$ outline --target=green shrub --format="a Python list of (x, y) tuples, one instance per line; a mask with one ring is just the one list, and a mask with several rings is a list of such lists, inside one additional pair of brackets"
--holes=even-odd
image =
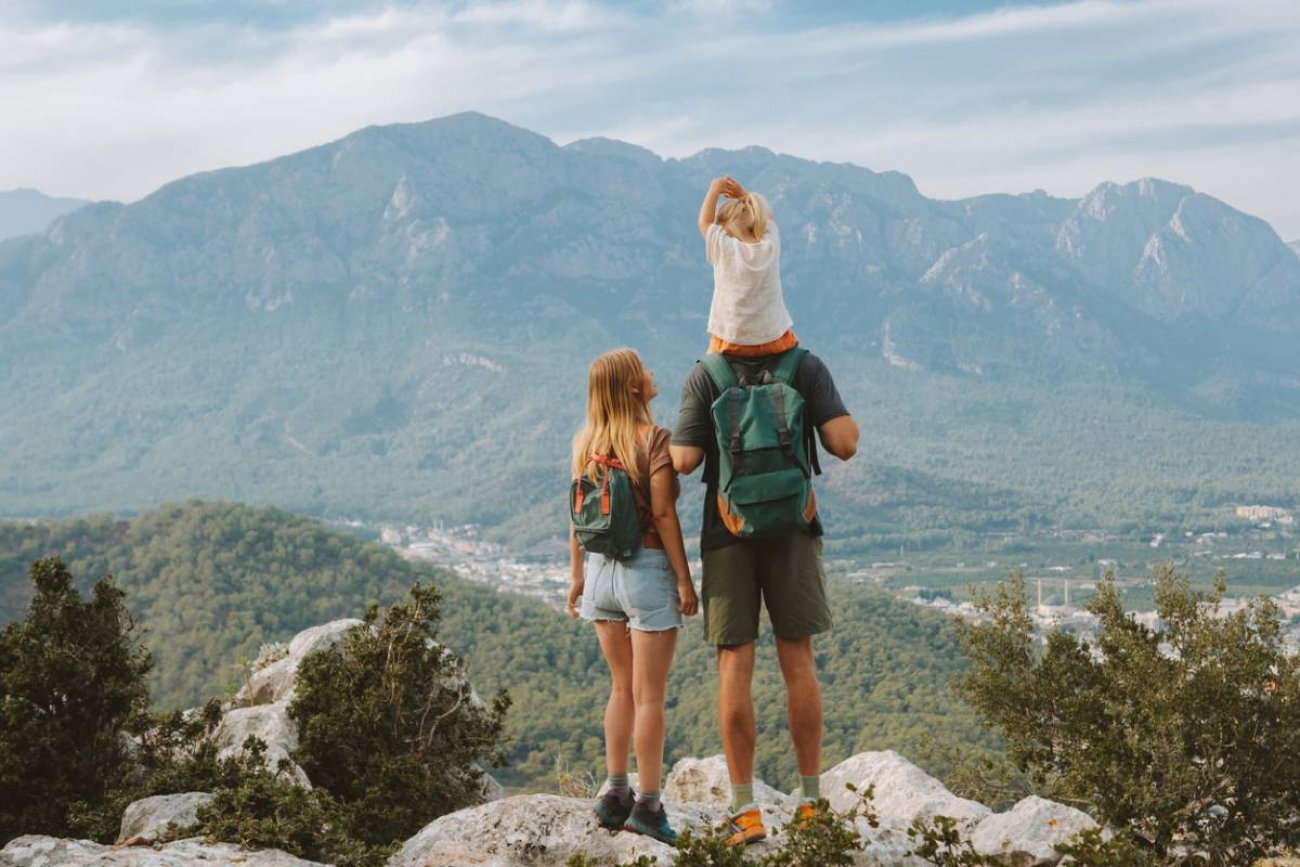
[(348, 834), (348, 812), (325, 789), (307, 788), (292, 780), (285, 759), (272, 771), (265, 764), (266, 744), (250, 736), (238, 758), (231, 760), (238, 772), (238, 783), (215, 790), (213, 801), (198, 809), (196, 824), (182, 833), (203, 835), (209, 842), (228, 842), (252, 849), (276, 848), (305, 859), (335, 864), (339, 867), (382, 867), (397, 845), (370, 846)]
[(1057, 630), (1041, 646), (1035, 638), (1021, 575), (977, 600), (988, 622), (960, 624), (960, 640), (975, 666), (956, 688), (1006, 739), (1009, 756), (1050, 797), (1080, 805), (1115, 830), (1118, 837), (1162, 858), (1180, 851), (1200, 853), (1208, 864), (1245, 864), (1300, 843), (1300, 762), (1300, 660), (1285, 650), (1276, 607), (1266, 598), (1230, 613), (1221, 610), (1225, 588), (1221, 574), (1213, 594), (1193, 592), (1186, 576), (1163, 564), (1153, 574), (1159, 626), (1149, 627), (1125, 612), (1112, 575), (1107, 575), (1086, 608), (1098, 617), (1095, 639), (1086, 639)]
[(56, 557), (33, 562), (29, 574), (36, 588), (24, 620), (7, 625), (0, 635), (0, 843), (27, 832), (62, 836), (87, 834), (101, 840), (116, 834), (116, 825), (109, 832), (85, 805), (99, 804), (129, 778), (133, 761), (127, 736), (147, 714), (148, 696), (145, 678), (152, 665), (150, 654), (141, 646), (123, 594), (107, 576), (94, 584), (88, 601), (83, 601), (66, 566)]
[(912, 823), (907, 832), (909, 838), (917, 845), (908, 854), (924, 858), (939, 867), (987, 867), (1001, 863), (997, 859), (978, 853), (969, 841), (962, 837), (956, 821), (951, 817), (939, 815), (928, 821), (918, 817)]
[(481, 773), (477, 761), (501, 763), (504, 717), (510, 701), (503, 690), (488, 708), (474, 695), (461, 660), (436, 641), (439, 596), (436, 587), (416, 584), (411, 588), (408, 602), (391, 605), (381, 619), (376, 605), (368, 607), (362, 624), (350, 630), (338, 645), (310, 655), (299, 668), (296, 695), (289, 712), (300, 726), (300, 746), (293, 756), (316, 786), (325, 788), (346, 809), (349, 832), (369, 845), (384, 845), (410, 836), (434, 818), (480, 801)]

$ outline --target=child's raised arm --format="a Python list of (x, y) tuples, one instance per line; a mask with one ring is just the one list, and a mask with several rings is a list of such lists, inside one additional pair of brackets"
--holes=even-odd
[(711, 224), (715, 221), (718, 197), (725, 196), (732, 198), (739, 198), (744, 192), (738, 182), (729, 176), (724, 176), (713, 179), (703, 201), (699, 212), (698, 221), (699, 230), (702, 235), (706, 235)]

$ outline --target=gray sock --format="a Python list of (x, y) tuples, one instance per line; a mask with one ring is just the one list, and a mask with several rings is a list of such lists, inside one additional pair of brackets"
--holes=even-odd
[(609, 790), (615, 793), (622, 801), (626, 799), (630, 793), (630, 787), (628, 774), (626, 772), (621, 774), (609, 774), (608, 778)]
[(753, 783), (745, 784), (731, 784), (732, 795), (730, 813), (734, 816), (755, 805)]
[(659, 810), (661, 802), (661, 793), (657, 791), (653, 792), (642, 791), (637, 794), (636, 801), (639, 804), (645, 805), (648, 810), (653, 813)]
[(801, 776), (801, 799), (805, 801), (817, 801), (820, 797), (820, 775), (812, 776)]

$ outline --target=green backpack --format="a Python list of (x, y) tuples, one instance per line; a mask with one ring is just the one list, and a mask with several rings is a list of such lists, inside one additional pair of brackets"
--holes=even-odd
[(575, 535), (584, 550), (620, 560), (626, 559), (638, 550), (642, 543), (643, 533), (630, 479), (623, 464), (616, 459), (594, 454), (589, 460), (598, 464), (603, 470), (597, 474), (599, 481), (593, 481), (584, 470), (572, 483), (570, 489), (570, 512)]
[(729, 532), (738, 537), (766, 537), (807, 529), (816, 516), (817, 506), (811, 480), (814, 472), (820, 473), (810, 427), (806, 424), (804, 399), (791, 383), (807, 351), (797, 347), (782, 354), (774, 367), (755, 382), (739, 379), (724, 355), (708, 354), (701, 362), (721, 393), (710, 407), (719, 454), (717, 501), (719, 516)]

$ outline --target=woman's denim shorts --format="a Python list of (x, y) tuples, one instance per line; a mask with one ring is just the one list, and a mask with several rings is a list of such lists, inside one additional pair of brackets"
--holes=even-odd
[(620, 561), (594, 553), (587, 554), (585, 586), (580, 608), (582, 618), (592, 621), (626, 621), (631, 628), (643, 631), (661, 631), (682, 627), (684, 623), (675, 577), (662, 550), (642, 547), (628, 559)]

